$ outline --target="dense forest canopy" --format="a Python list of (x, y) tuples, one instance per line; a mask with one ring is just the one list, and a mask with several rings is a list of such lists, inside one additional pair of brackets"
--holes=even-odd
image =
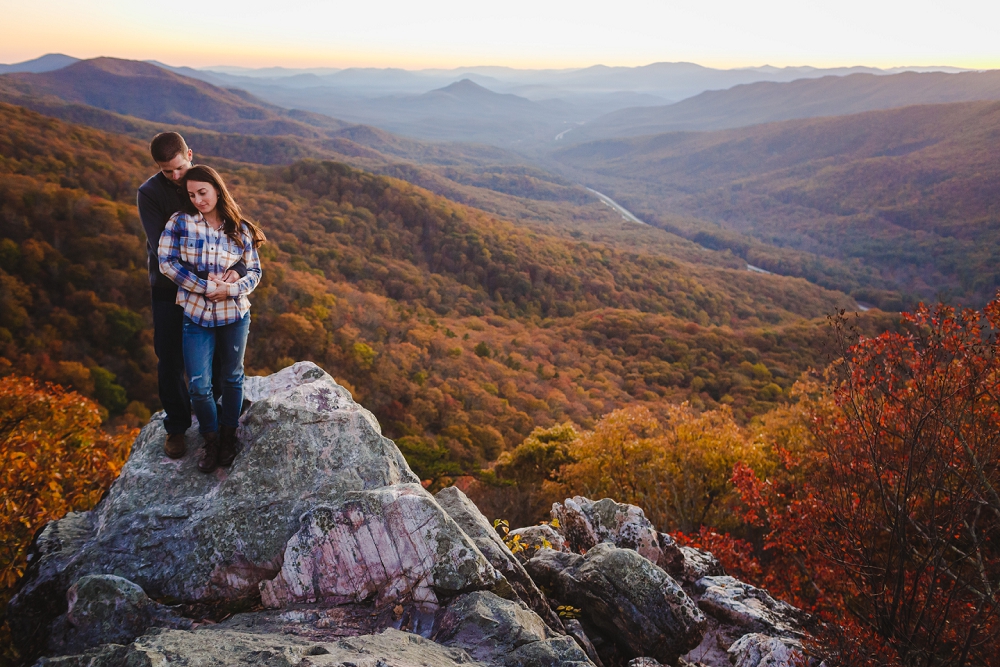
[[(534, 428), (569, 420), (585, 425), (623, 403), (690, 400), (697, 407), (729, 405), (742, 421), (787, 400), (789, 387), (804, 369), (825, 365), (821, 318), (851, 300), (803, 281), (690, 263), (651, 252), (541, 234), (438, 197), (402, 181), (361, 172), (334, 162), (304, 161), (283, 168), (223, 163), (239, 200), (264, 226), (272, 242), (262, 248), (266, 274), (253, 299), (255, 320), (248, 359), (251, 373), (274, 371), (298, 359), (313, 359), (327, 368), (376, 414), (426, 477), (476, 470), (519, 442)], [(0, 230), (0, 340), (3, 368), (70, 386), (98, 400), (112, 416), (139, 421), (158, 407), (141, 231), (133, 202), (135, 187), (152, 171), (140, 142), (50, 119), (17, 107), (3, 105)]]

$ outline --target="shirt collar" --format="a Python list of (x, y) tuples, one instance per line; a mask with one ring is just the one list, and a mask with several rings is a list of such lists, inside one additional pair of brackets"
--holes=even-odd
[(222, 234), (225, 227), (225, 223), (217, 229), (212, 229), (212, 227), (201, 213), (201, 211), (196, 211), (194, 215), (189, 215), (192, 221), (201, 223), (211, 232), (218, 234)]

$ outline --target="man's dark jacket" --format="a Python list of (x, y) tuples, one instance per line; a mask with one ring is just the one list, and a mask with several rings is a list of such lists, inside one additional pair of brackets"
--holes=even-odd
[(186, 193), (161, 172), (157, 172), (139, 187), (137, 197), (139, 216), (147, 238), (147, 260), (149, 280), (154, 300), (174, 301), (178, 287), (159, 272), (157, 251), (159, 239), (170, 217), (186, 204)]
[[(166, 177), (162, 172), (157, 172), (138, 188), (137, 202), (140, 219), (147, 238), (147, 259), (148, 273), (153, 299), (174, 302), (176, 297), (177, 286), (160, 272), (158, 266), (158, 247), (159, 239), (170, 217), (185, 206), (189, 200), (186, 191)], [(246, 275), (245, 265), (242, 261), (231, 267), (242, 277)], [(207, 272), (200, 277), (207, 278)]]

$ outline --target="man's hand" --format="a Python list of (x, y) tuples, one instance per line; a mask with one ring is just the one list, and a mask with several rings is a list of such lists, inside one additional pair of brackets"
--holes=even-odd
[(224, 301), (229, 298), (229, 288), (227, 283), (221, 282), (216, 282), (209, 280), (205, 295), (205, 297), (214, 303), (218, 303)]

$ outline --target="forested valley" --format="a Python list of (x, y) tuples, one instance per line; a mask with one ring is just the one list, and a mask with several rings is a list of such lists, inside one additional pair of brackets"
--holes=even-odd
[[(1000, 614), (995, 585), (1000, 559), (997, 381), (997, 301), (979, 311), (921, 310), (907, 316), (876, 310), (853, 314), (854, 298), (805, 280), (733, 268), (733, 252), (707, 253), (705, 262), (686, 244), (645, 247), (627, 233), (562, 233), (461, 204), (399, 179), (316, 158), (269, 166), (215, 159), (238, 199), (270, 239), (261, 249), (265, 276), (254, 294), (247, 374), (268, 374), (301, 359), (316, 361), (373, 413), (429, 489), (459, 482), (490, 517), (525, 526), (544, 520), (552, 502), (578, 493), (641, 505), (656, 526), (717, 554), (727, 569), (812, 612), (819, 621), (815, 648), (839, 664), (997, 664), (991, 649)], [(153, 172), (144, 143), (4, 104), (0, 106), (0, 409), (5, 475), (3, 600), (15, 586), (34, 530), (63, 511), (92, 507), (124, 461), (135, 430), (158, 408), (143, 236), (134, 204), (135, 188)]]

